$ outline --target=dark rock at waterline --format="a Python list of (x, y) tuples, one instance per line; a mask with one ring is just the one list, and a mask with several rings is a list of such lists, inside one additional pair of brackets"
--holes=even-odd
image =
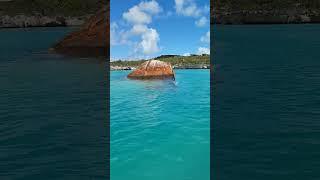
[(109, 57), (109, 36), (110, 32), (108, 26), (110, 20), (108, 15), (109, 9), (109, 5), (105, 6), (87, 21), (83, 27), (79, 31), (73, 32), (67, 36), (54, 46), (51, 50), (52, 51), (62, 54), (75, 56), (96, 57)]
[(133, 79), (165, 79), (169, 78), (174, 79), (175, 77), (173, 69), (170, 63), (165, 62), (157, 60), (150, 60), (143, 63), (136, 69), (128, 75), (128, 78)]

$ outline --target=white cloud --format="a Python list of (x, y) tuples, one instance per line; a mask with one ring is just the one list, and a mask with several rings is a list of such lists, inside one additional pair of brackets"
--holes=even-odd
[(124, 30), (121, 30), (116, 22), (111, 22), (110, 27), (110, 42), (111, 46), (121, 45), (125, 44), (129, 44), (130, 43), (129, 39), (130, 35), (130, 33)]
[(199, 47), (197, 53), (198, 54), (200, 55), (205, 54), (209, 54), (210, 56), (210, 49), (205, 47)]
[(200, 38), (200, 41), (206, 43), (210, 43), (210, 31), (208, 31), (205, 35)]
[(140, 35), (146, 32), (148, 29), (146, 25), (136, 24), (138, 25), (134, 25), (131, 30), (131, 33), (135, 35)]
[(188, 53), (184, 53), (183, 56), (190, 56), (192, 54)]
[(159, 13), (163, 10), (155, 0), (152, 0), (147, 2), (145, 1), (144, 1), (134, 6), (127, 11), (128, 12), (123, 13), (123, 18), (130, 23), (135, 24), (148, 24), (152, 22), (152, 16), (150, 15), (154, 15)]
[(136, 36), (140, 37), (140, 41), (136, 41), (131, 43), (133, 48), (133, 52), (136, 54), (142, 53), (145, 55), (153, 54), (161, 50), (158, 45), (160, 39), (159, 35), (156, 29), (150, 28), (148, 26), (152, 21), (152, 17), (160, 13), (163, 10), (155, 0), (150, 1), (143, 1), (136, 5), (130, 8), (127, 12), (123, 13), (123, 19), (132, 25), (131, 29), (126, 31), (126, 36)]
[(142, 49), (143, 53), (146, 54), (152, 54), (158, 52), (160, 50), (158, 46), (158, 42), (160, 41), (159, 35), (157, 31), (155, 29), (149, 28), (142, 34), (142, 40), (139, 44)]
[(175, 0), (175, 8), (177, 13), (181, 15), (193, 17), (197, 17), (200, 16), (201, 12), (201, 9), (197, 7), (196, 3), (193, 2), (193, 0)]
[(150, 15), (142, 11), (141, 10), (138, 6), (133, 6), (135, 7), (130, 8), (128, 12), (123, 13), (123, 18), (129, 22), (129, 23), (136, 24), (146, 24), (151, 23), (152, 20)]
[(204, 16), (208, 16), (210, 9), (208, 5), (203, 6), (205, 7), (200, 7), (193, 1), (195, 0), (175, 0), (175, 5), (176, 13), (183, 16), (196, 18), (195, 25), (199, 27), (202, 27), (206, 25), (208, 21), (208, 18)]
[(162, 9), (159, 5), (155, 0), (151, 0), (153, 1), (146, 2), (142, 2), (137, 6), (140, 7), (141, 10), (148, 12), (152, 14), (157, 14), (161, 12), (162, 10)]
[(196, 26), (200, 27), (204, 27), (207, 23), (208, 21), (206, 17), (202, 16), (200, 19), (195, 22)]
[(198, 8), (196, 4), (192, 4), (188, 6), (183, 9), (182, 14), (186, 15), (184, 16), (189, 16), (196, 17), (200, 16), (201, 11)]

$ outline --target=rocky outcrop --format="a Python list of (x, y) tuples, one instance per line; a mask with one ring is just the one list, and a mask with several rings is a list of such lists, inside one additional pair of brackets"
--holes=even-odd
[(174, 73), (173, 69), (170, 63), (165, 62), (157, 60), (148, 60), (140, 65), (137, 69), (131, 72), (128, 76), (128, 78), (133, 79), (164, 79), (169, 78), (174, 79), (175, 76)]
[(89, 57), (87, 56), (104, 57), (109, 57), (109, 34), (110, 34), (108, 26), (109, 22), (109, 18), (108, 14), (109, 10), (109, 6), (104, 6), (104, 7), (88, 20), (88, 21), (79, 31), (73, 32), (68, 35), (51, 49), (53, 51), (62, 54), (77, 56), (84, 56)]

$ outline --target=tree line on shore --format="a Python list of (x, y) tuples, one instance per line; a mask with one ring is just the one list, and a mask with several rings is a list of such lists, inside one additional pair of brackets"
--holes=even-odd
[[(179, 67), (180, 66), (209, 66), (210, 64), (210, 56), (205, 54), (201, 55), (192, 55), (188, 56), (170, 55), (164, 55), (154, 58), (154, 59), (162, 61), (171, 63), (171, 65)], [(111, 61), (110, 64), (111, 66), (128, 67), (136, 67), (148, 60), (143, 59), (141, 60), (123, 60)]]

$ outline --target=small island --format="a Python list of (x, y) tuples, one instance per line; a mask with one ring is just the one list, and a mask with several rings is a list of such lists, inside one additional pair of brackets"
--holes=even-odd
[[(209, 69), (210, 67), (210, 55), (205, 54), (199, 55), (191, 54), (190, 56), (170, 55), (162, 55), (152, 59), (158, 60), (169, 63), (172, 65), (173, 69)], [(144, 60), (130, 60), (132, 61), (127, 60), (123, 61), (124, 60), (111, 61), (110, 64), (110, 69), (113, 70), (133, 70), (135, 69), (148, 60), (142, 59)]]
[(148, 60), (142, 64), (136, 69), (129, 74), (128, 75), (127, 77), (130, 79), (169, 79), (169, 78), (174, 80), (175, 79), (175, 75), (172, 67), (170, 63), (157, 60)]

